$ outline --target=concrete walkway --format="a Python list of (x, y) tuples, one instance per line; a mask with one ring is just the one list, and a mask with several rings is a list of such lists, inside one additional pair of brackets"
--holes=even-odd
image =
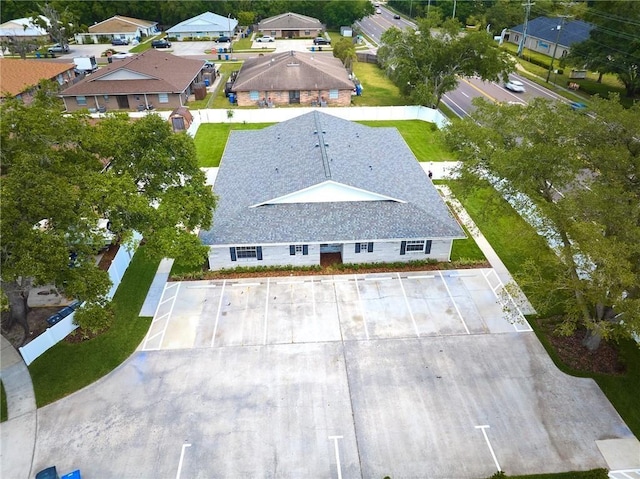
[(6, 394), (7, 404), (8, 420), (0, 424), (0, 477), (7, 478), (26, 478), (31, 477), (31, 467), (35, 445), (37, 426), (36, 400), (30, 375), (26, 365), (19, 353), (4, 336), (1, 336), (0, 371), (0, 377)]

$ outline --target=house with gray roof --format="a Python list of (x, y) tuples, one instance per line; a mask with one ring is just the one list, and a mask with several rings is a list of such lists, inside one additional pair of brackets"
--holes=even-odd
[(271, 106), (297, 104), (311, 106), (322, 105), (349, 106), (355, 85), (341, 61), (333, 56), (318, 53), (291, 51), (249, 58), (243, 64), (230, 90), (236, 94), (238, 106)]
[[(595, 27), (591, 24), (580, 20), (569, 20), (558, 17), (538, 17), (528, 22), (524, 47), (531, 50), (550, 56), (555, 54), (555, 58), (561, 58), (567, 55), (570, 49), (573, 44), (582, 42), (588, 39), (590, 35), (590, 31)], [(505, 34), (505, 41), (511, 42), (519, 45), (523, 39), (524, 33), (524, 23), (507, 30)]]
[(116, 60), (61, 92), (61, 96), (68, 112), (84, 109), (103, 111), (110, 110), (128, 110), (132, 111), (159, 108), (171, 110), (186, 105), (190, 97), (195, 91), (195, 84), (203, 81), (205, 61), (181, 57), (154, 49), (150, 49), (142, 53), (120, 60)]
[(231, 131), (213, 188), (219, 199), (213, 215), (213, 227), (200, 233), (201, 242), (210, 247), (209, 265), (212, 270), (242, 266), (319, 265), (326, 255), (338, 255), (343, 263), (368, 263), (425, 260), (449, 261), (453, 240), (465, 238), (465, 234), (396, 128), (375, 128), (354, 123), (316, 110), (290, 120), (259, 130)]
[(324, 30), (324, 26), (318, 19), (311, 17), (291, 12), (286, 12), (260, 21), (256, 30), (265, 35), (271, 36), (275, 38), (294, 38), (315, 37), (320, 35)]
[(207, 38), (212, 39), (224, 36), (232, 37), (238, 25), (238, 21), (230, 16), (223, 16), (210, 12), (206, 12), (186, 20), (170, 28), (166, 31), (168, 36), (178, 41), (188, 38)]

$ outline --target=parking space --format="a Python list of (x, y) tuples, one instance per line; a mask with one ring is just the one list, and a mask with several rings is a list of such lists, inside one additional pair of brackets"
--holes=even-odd
[[(148, 334), (141, 348), (146, 350), (200, 347), (222, 347), (355, 340), (414, 338), (447, 335), (505, 333), (531, 330), (523, 317), (513, 308), (505, 310), (490, 280), (491, 269), (332, 276), (293, 277), (168, 283)], [(513, 315), (519, 318), (520, 324), (513, 322)]]

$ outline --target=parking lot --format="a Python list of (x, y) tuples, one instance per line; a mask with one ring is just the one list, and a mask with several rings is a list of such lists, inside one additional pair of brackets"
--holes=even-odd
[(501, 468), (512, 475), (607, 467), (595, 441), (633, 437), (593, 380), (569, 377), (557, 370), (526, 322), (511, 322), (498, 300), (500, 289), (492, 269), (457, 271), (273, 278), (168, 283), (148, 334), (136, 353), (108, 376), (69, 397), (40, 409), (34, 467), (47, 466), (55, 457), (59, 470), (81, 469), (85, 477), (268, 478), (380, 478), (384, 477), (485, 478)]

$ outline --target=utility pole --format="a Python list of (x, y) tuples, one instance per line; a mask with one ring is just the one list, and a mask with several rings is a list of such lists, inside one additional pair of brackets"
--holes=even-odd
[(536, 4), (531, 2), (531, 0), (527, 0), (527, 4), (522, 4), (525, 8), (525, 18), (523, 28), (523, 33), (521, 41), (519, 44), (517, 54), (520, 57), (522, 57), (525, 45), (528, 26), (528, 18), (529, 20), (531, 6)]
[(457, 0), (454, 0), (453, 9), (452, 19), (453, 18), (457, 17), (456, 16), (456, 12)]
[(550, 78), (551, 71), (553, 70), (553, 66), (556, 54), (559, 41), (560, 35), (562, 28), (564, 25), (565, 19), (569, 16), (561, 16), (561, 21), (559, 25), (557, 27), (557, 32), (556, 36), (554, 49), (553, 54), (551, 60), (550, 66), (546, 79), (546, 83), (548, 83)]

